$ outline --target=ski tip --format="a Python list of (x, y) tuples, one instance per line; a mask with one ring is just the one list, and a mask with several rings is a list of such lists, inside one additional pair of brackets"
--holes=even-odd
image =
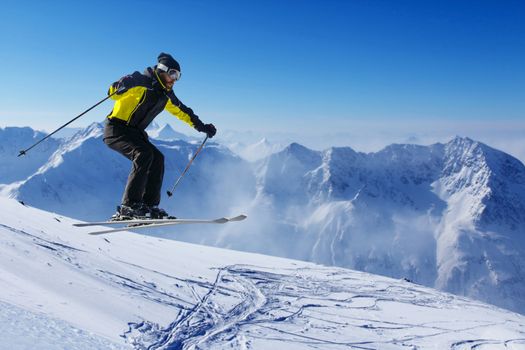
[(247, 216), (245, 215), (240, 215), (233, 217), (229, 218), (225, 217), (220, 218), (213, 221), (215, 223), (223, 224), (224, 223), (236, 221), (241, 221), (247, 218)]
[(246, 219), (248, 217), (245, 215), (240, 215), (230, 218), (227, 219), (228, 222), (237, 221), (241, 221)]
[(240, 215), (239, 215), (235, 217), (230, 219), (230, 221), (241, 221), (246, 219), (247, 217), (247, 215), (242, 214)]

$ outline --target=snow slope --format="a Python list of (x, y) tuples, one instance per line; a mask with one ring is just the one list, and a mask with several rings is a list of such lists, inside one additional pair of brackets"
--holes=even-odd
[(73, 326), (69, 323), (60, 319), (50, 316), (40, 311), (35, 312), (10, 304), (0, 302), (0, 348), (4, 349), (21, 350), (34, 349), (37, 343), (39, 349), (44, 349), (48, 350), (61, 349), (73, 350), (80, 349), (128, 349), (129, 347), (115, 343), (102, 337)]
[(2, 347), (12, 349), (28, 349), (35, 343), (47, 349), (133, 348), (138, 349), (271, 349), (275, 348), (300, 349), (525, 349), (525, 317), (496, 307), (436, 291), (407, 282), (334, 267), (326, 267), (297, 261), (195, 245), (130, 233), (121, 233), (103, 236), (88, 236), (86, 228), (72, 228), (74, 220), (24, 206), (12, 199), (0, 198), (0, 322)]

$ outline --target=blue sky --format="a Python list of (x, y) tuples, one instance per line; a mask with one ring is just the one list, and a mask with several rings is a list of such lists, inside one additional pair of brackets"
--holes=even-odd
[[(182, 65), (182, 79), (175, 85), (175, 93), (206, 122), (213, 122), (220, 131), (225, 129), (306, 132), (344, 131), (359, 123), (384, 126), (413, 125), (418, 129), (443, 120), (447, 125), (477, 123), (521, 123), (525, 118), (525, 4), (521, 1), (396, 1), (352, 0), (176, 1), (86, 1), (82, 2), (3, 0), (0, 16), (0, 60), (3, 66), (1, 88), (0, 125), (27, 125), (42, 129), (53, 130), (105, 96), (108, 85), (127, 73), (155, 64), (158, 52), (170, 52)], [(76, 127), (102, 120), (112, 107), (108, 101), (78, 121)]]

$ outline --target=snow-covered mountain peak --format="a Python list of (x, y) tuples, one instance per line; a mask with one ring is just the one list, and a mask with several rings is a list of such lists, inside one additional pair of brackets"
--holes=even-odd
[(161, 128), (159, 124), (154, 120), (148, 125), (148, 127), (146, 129), (147, 132), (153, 131), (157, 130)]
[(312, 177), (311, 183), (319, 185), (316, 191), (318, 198), (342, 200), (349, 200), (355, 197), (358, 192), (374, 197), (380, 197), (391, 201), (414, 202), (414, 199), (409, 199), (406, 194), (401, 194), (403, 186), (419, 186), (430, 183), (438, 176), (442, 162), (442, 148), (438, 145), (429, 146), (405, 145), (391, 145), (378, 152), (368, 154), (357, 152), (348, 147), (333, 147), (323, 152), (323, 161), (321, 166), (310, 173)]
[[(505, 153), (490, 147), (482, 143), (466, 138), (457, 137), (445, 145), (446, 150), (441, 178), (437, 187), (442, 198), (447, 198), (451, 196), (469, 198), (470, 213), (476, 212), (478, 219), (488, 222), (507, 222), (511, 226), (516, 226), (518, 222), (525, 223), (525, 217), (520, 208), (525, 208), (525, 166), (517, 159)], [(495, 220), (497, 216), (501, 220)]]
[(309, 152), (313, 151), (305, 147), (298, 143), (294, 142), (292, 144), (291, 142), (288, 146), (287, 145), (283, 151), (283, 152), (292, 153), (296, 153), (294, 152), (300, 153), (305, 152)]
[[(28, 148), (31, 144), (36, 142), (45, 137), (47, 134), (33, 129), (29, 127), (6, 127), (4, 128), (0, 128), (0, 155), (5, 156), (9, 156), (11, 155), (18, 156), (20, 150)], [(48, 141), (41, 144), (39, 148), (34, 151), (44, 153), (56, 147), (59, 142), (53, 139), (48, 139)], [(29, 152), (26, 156), (30, 156)]]
[(166, 141), (181, 140), (189, 141), (193, 139), (188, 136), (173, 129), (172, 125), (166, 123), (162, 126), (156, 124), (147, 128), (146, 130), (150, 138)]
[[(433, 184), (434, 191), (447, 205), (440, 222), (437, 232), (437, 259), (438, 277), (435, 285), (441, 289), (456, 293), (468, 294), (486, 300), (493, 298), (501, 305), (520, 310), (524, 308), (515, 300), (524, 300), (523, 289), (524, 279), (510, 276), (506, 271), (512, 270), (520, 277), (525, 270), (522, 255), (525, 250), (525, 241), (522, 236), (525, 230), (525, 168), (522, 163), (509, 155), (476, 141), (462, 137), (457, 137), (445, 145), (445, 152), (442, 172)], [(466, 286), (476, 286), (467, 293)]]
[(170, 125), (166, 123), (164, 126), (159, 129), (155, 137), (155, 138), (163, 140), (172, 140), (180, 138), (185, 135), (182, 134), (175, 131)]
[(305, 174), (314, 170), (320, 166), (322, 161), (322, 156), (321, 152), (311, 150), (297, 143), (292, 143), (281, 151), (273, 154), (262, 161), (261, 172), (263, 175), (261, 179), (261, 184), (264, 188), (264, 193), (284, 200), (280, 204), (284, 206), (296, 202), (304, 202), (307, 198), (309, 194), (307, 190), (309, 186), (308, 179)]
[(374, 154), (374, 156), (379, 163), (383, 163), (383, 165), (390, 164), (395, 164), (398, 166), (416, 166), (423, 163), (430, 162), (435, 162), (437, 158), (443, 157), (444, 147), (440, 144), (435, 144), (430, 146), (426, 146), (411, 144), (393, 144), (386, 147), (382, 150)]
[(465, 137), (457, 137), (445, 144), (446, 159), (447, 158), (449, 165), (453, 167), (450, 171), (457, 171), (460, 167), (465, 166), (475, 165), (474, 163), (484, 162), (486, 153), (490, 149), (481, 143)]
[(4, 128), (0, 128), (0, 132), (3, 138), (9, 138), (13, 139), (20, 138), (18, 139), (35, 138), (41, 138), (47, 135), (40, 131), (33, 129), (29, 127), (10, 127), (8, 126)]
[(525, 183), (522, 170), (524, 166), (522, 162), (512, 156), (489, 146), (483, 143), (464, 137), (457, 137), (444, 145), (446, 153), (445, 157), (447, 162), (444, 171), (447, 174), (460, 171), (462, 167), (470, 167), (477, 170), (482, 170), (483, 167), (486, 167), (487, 171), (491, 171), (495, 176), (503, 176), (507, 177), (509, 181), (520, 183)]
[(94, 138), (98, 137), (103, 134), (104, 128), (104, 122), (98, 123), (99, 122), (94, 122), (84, 129), (81, 130), (72, 137), (72, 139), (81, 141), (90, 138)]
[(256, 143), (256, 144), (260, 145), (264, 145), (266, 146), (270, 145), (270, 143), (266, 137), (263, 137), (263, 138)]
[(171, 126), (170, 124), (166, 123), (165, 125), (159, 128), (159, 133), (168, 132), (174, 132), (174, 130)]
[(349, 147), (332, 147), (330, 148), (324, 152), (324, 158), (330, 159), (331, 162), (346, 161), (354, 161), (360, 154)]
[[(497, 173), (509, 171), (520, 177), (518, 181), (523, 181), (520, 171), (515, 172), (524, 165), (517, 159), (503, 152), (493, 148), (483, 143), (464, 137), (456, 137), (445, 145), (446, 159), (447, 163), (445, 167), (445, 172), (455, 172), (459, 171), (461, 167), (465, 166), (474, 168), (479, 170), (486, 165), (487, 170)], [(508, 179), (514, 181), (514, 175)], [(502, 175), (510, 175), (506, 173)]]
[(363, 154), (358, 153), (349, 147), (332, 147), (322, 153), (322, 163), (316, 168), (305, 174), (309, 179), (309, 191), (315, 194), (316, 202), (323, 201), (329, 199), (347, 199), (355, 195), (356, 189), (361, 186), (356, 184), (356, 169), (362, 164), (363, 158)]
[(279, 144), (272, 144), (265, 136), (258, 141), (252, 144), (245, 144), (241, 142), (227, 142), (227, 145), (230, 149), (238, 154), (245, 159), (251, 162), (255, 162), (265, 158), (269, 156), (274, 153), (281, 151), (283, 148), (283, 146)]
[(311, 164), (316, 164), (320, 162), (322, 156), (321, 152), (313, 150), (294, 142), (285, 147), (282, 151), (270, 156), (270, 158), (293, 159), (304, 164), (307, 166)]

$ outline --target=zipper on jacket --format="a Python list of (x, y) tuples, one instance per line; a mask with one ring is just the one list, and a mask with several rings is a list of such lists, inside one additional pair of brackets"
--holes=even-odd
[(146, 89), (145, 88), (144, 93), (141, 99), (137, 105), (134, 109), (130, 114), (130, 117), (127, 123), (128, 127), (129, 126), (134, 114), (137, 110), (144, 102), (146, 98), (146, 95), (148, 90)]

